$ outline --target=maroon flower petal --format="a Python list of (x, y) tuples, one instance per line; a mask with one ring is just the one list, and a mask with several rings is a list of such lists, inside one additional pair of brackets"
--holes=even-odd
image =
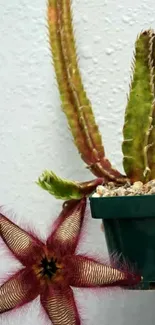
[(41, 302), (53, 325), (80, 325), (80, 320), (79, 316), (75, 302), (73, 293), (72, 288), (68, 287), (64, 289), (55, 289), (54, 287), (50, 287), (45, 290), (45, 291), (41, 296)]
[(0, 287), (0, 313), (2, 313), (25, 304), (36, 298), (39, 292), (39, 288), (34, 278), (33, 273), (25, 269), (20, 271), (13, 276)]
[(66, 206), (63, 210), (58, 219), (57, 225), (54, 231), (48, 239), (47, 242), (47, 246), (55, 247), (57, 248), (65, 254), (65, 253), (69, 254), (74, 253), (75, 250), (78, 242), (81, 231), (86, 205), (86, 200), (85, 198), (79, 201), (69, 201)]
[(120, 286), (124, 286), (137, 285), (141, 280), (141, 276), (133, 274), (126, 270), (127, 271), (122, 271), (105, 264), (100, 263), (90, 258), (84, 256), (78, 255), (74, 256), (71, 256), (66, 259), (68, 259), (67, 263), (70, 270), (71, 277), (70, 278), (70, 284), (71, 286), (80, 287), (89, 287)]
[(0, 235), (8, 247), (15, 256), (24, 265), (28, 265), (32, 262), (34, 261), (36, 253), (40, 251), (41, 251), (42, 245), (40, 241), (22, 229), (12, 222), (7, 218), (1, 214), (0, 215)]

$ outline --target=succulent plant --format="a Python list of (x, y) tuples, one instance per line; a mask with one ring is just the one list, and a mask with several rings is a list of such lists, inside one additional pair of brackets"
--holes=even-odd
[[(67, 118), (68, 124), (76, 146), (83, 160), (92, 173), (98, 178), (99, 184), (111, 181), (122, 184), (128, 181), (132, 183), (136, 181), (141, 181), (145, 183), (150, 180), (155, 178), (155, 97), (155, 33), (151, 30), (145, 31), (140, 34), (136, 40), (134, 58), (132, 64), (133, 75), (131, 79), (130, 91), (125, 114), (125, 121), (123, 129), (123, 135), (124, 137), (122, 146), (123, 156), (123, 164), (126, 175), (122, 175), (119, 171), (112, 167), (110, 161), (106, 158), (101, 136), (99, 129), (96, 123), (91, 104), (86, 94), (83, 84), (78, 64), (72, 19), (71, 0), (48, 0), (48, 26), (51, 51), (63, 110)], [(71, 191), (74, 195), (74, 199), (81, 197), (81, 190), (79, 194), (79, 184), (75, 182), (63, 181), (63, 187), (64, 195), (60, 196), (56, 188), (58, 184), (55, 178), (51, 177), (52, 172), (45, 171), (38, 181), (39, 185), (57, 197), (68, 199), (72, 198)], [(84, 183), (82, 195), (87, 194), (94, 190), (97, 180)], [(74, 183), (74, 189), (70, 186)], [(60, 190), (60, 177), (59, 179), (59, 187)]]
[(125, 176), (115, 169), (106, 157), (100, 133), (94, 117), (91, 105), (84, 89), (77, 61), (76, 48), (73, 30), (70, 0), (48, 0), (48, 21), (51, 49), (63, 110), (66, 115), (75, 143), (82, 158), (91, 172), (95, 175), (96, 179), (81, 183), (62, 179), (50, 171), (45, 171), (38, 180), (37, 184), (59, 199), (68, 200), (64, 204), (61, 212), (46, 243), (42, 243), (37, 236), (27, 232), (0, 213), (0, 236), (6, 244), (14, 256), (26, 267), (10, 277), (0, 286), (0, 313), (17, 308), (41, 295), (41, 303), (53, 324), (82, 324), (71, 287), (92, 287), (90, 288), (113, 286), (121, 286), (126, 287), (139, 284), (142, 279), (141, 275), (124, 268), (118, 269), (117, 260), (115, 267), (101, 263), (93, 258), (81, 255), (77, 255), (75, 251), (80, 238), (86, 206), (86, 197), (92, 193), (96, 187), (104, 183), (112, 183), (123, 184), (137, 180), (144, 182), (155, 178), (155, 148), (154, 144), (155, 132), (154, 128), (155, 122), (155, 105), (154, 100), (155, 90), (154, 86), (155, 80), (155, 48), (154, 33), (150, 30), (141, 34), (136, 42), (133, 78), (131, 83), (130, 94), (127, 105), (123, 132), (124, 136), (123, 147)]
[(155, 136), (155, 129), (154, 131), (155, 122), (154, 118), (155, 112), (155, 41), (155, 33), (151, 30), (142, 32), (137, 39), (135, 46), (135, 53), (133, 63), (133, 75), (131, 83), (130, 92), (126, 109), (125, 118), (125, 122), (123, 131), (124, 139), (122, 147), (124, 156), (123, 163), (125, 171), (128, 177), (133, 181), (139, 180), (145, 183), (150, 180), (155, 178)]

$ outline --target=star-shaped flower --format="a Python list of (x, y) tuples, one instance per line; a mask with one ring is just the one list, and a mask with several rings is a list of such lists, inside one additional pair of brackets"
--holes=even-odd
[(46, 244), (42, 243), (37, 237), (27, 232), (16, 225), (3, 215), (0, 215), (0, 234), (6, 244), (16, 258), (23, 264), (23, 268), (7, 280), (0, 288), (0, 313), (2, 313), (21, 306), (40, 296), (41, 303), (49, 317), (53, 325), (77, 325), (81, 324), (80, 318), (74, 298), (72, 287), (99, 287), (118, 285), (130, 285), (136, 284), (141, 280), (140, 277), (130, 273), (116, 269), (105, 264), (102, 264), (91, 258), (81, 255), (76, 255), (75, 252), (80, 236), (86, 205), (86, 199), (78, 201), (70, 201), (65, 205), (63, 210), (58, 219), (52, 232), (48, 238)]

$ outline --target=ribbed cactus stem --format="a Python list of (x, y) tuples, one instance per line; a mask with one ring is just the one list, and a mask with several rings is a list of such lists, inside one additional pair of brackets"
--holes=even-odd
[(155, 34), (152, 30), (151, 47), (151, 73), (152, 77), (151, 81), (152, 85), (152, 89), (154, 98), (152, 105), (153, 109), (152, 116), (152, 120), (149, 132), (148, 139), (148, 153), (147, 151), (148, 157), (148, 161), (150, 169), (150, 179), (155, 179)]
[(136, 42), (134, 63), (133, 76), (130, 89), (130, 93), (126, 110), (124, 127), (123, 132), (124, 136), (124, 140), (122, 148), (124, 155), (124, 168), (128, 177), (133, 181), (140, 180), (146, 183), (151, 177), (151, 156), (149, 155), (149, 151), (152, 146), (150, 139), (150, 135), (152, 131), (153, 125), (152, 125), (154, 109), (154, 66), (153, 59), (154, 37), (153, 30), (149, 30), (140, 34)]
[(83, 130), (85, 132), (86, 140), (90, 149), (92, 150), (96, 159), (103, 157), (104, 153), (104, 149), (102, 145), (101, 135), (98, 130), (92, 110), (90, 102), (86, 95), (86, 93), (83, 86), (81, 77), (77, 62), (77, 58), (75, 42), (73, 33), (70, 0), (58, 0), (59, 8), (59, 12), (61, 13), (60, 26), (61, 39), (62, 45), (62, 49), (64, 57), (68, 79), (74, 102), (74, 106), (78, 114), (80, 123)]
[(93, 114), (91, 104), (84, 89), (77, 61), (77, 57), (72, 22), (71, 5), (70, 0), (48, 0), (48, 22), (51, 48), (55, 70), (63, 108), (68, 120), (69, 125), (76, 145), (83, 159), (88, 166), (88, 167), (96, 176), (105, 178), (114, 181), (125, 182), (124, 177), (116, 170), (112, 167), (108, 159), (105, 158), (104, 148), (102, 144), (101, 136)]

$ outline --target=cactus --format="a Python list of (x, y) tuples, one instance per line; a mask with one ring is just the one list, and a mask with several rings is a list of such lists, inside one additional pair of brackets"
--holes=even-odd
[(135, 49), (135, 55), (133, 63), (133, 76), (130, 89), (130, 93), (125, 114), (125, 122), (123, 131), (124, 137), (122, 148), (124, 156), (123, 162), (124, 164), (124, 168), (128, 177), (133, 181), (138, 180), (145, 182), (155, 177), (154, 169), (155, 155), (155, 148), (154, 143), (155, 139), (154, 128), (154, 119), (153, 119), (155, 108), (154, 96), (155, 92), (154, 86), (155, 80), (154, 70), (155, 42), (153, 30), (149, 30), (140, 34), (136, 42)]
[(112, 167), (109, 161), (105, 156), (104, 148), (102, 144), (101, 136), (93, 114), (91, 104), (84, 89), (77, 61), (76, 47), (74, 37), (72, 24), (71, 5), (70, 0), (48, 0), (48, 16), (49, 36), (55, 72), (60, 94), (63, 110), (66, 115), (68, 122), (71, 131), (76, 145), (80, 153), (82, 158), (96, 177), (103, 177), (108, 179), (121, 181), (123, 177), (119, 172)]
[[(50, 47), (63, 110), (65, 114), (76, 146), (82, 158), (92, 173), (97, 177), (96, 182), (101, 185), (101, 178), (105, 184), (110, 181), (120, 184), (126, 183), (128, 180), (132, 183), (139, 180), (145, 183), (150, 180), (155, 178), (155, 70), (155, 33), (151, 30), (145, 31), (140, 34), (136, 40), (134, 58), (132, 64), (133, 75), (131, 79), (130, 92), (128, 98), (125, 114), (125, 120), (123, 130), (123, 141), (122, 145), (123, 157), (123, 164), (126, 175), (122, 175), (119, 171), (114, 168), (106, 156), (99, 129), (96, 123), (91, 104), (84, 89), (77, 60), (76, 46), (74, 36), (72, 19), (71, 0), (48, 0), (47, 12)], [(48, 177), (42, 181), (39, 179), (39, 185), (43, 188), (47, 190), (56, 197), (69, 199), (81, 197), (81, 191), (77, 182), (65, 183), (65, 196), (56, 189), (57, 185), (56, 178)], [(95, 181), (84, 183), (82, 195), (88, 194), (94, 190)], [(89, 183), (94, 185), (89, 187)], [(71, 195), (71, 189), (74, 191)], [(58, 185), (60, 190), (60, 183)]]

